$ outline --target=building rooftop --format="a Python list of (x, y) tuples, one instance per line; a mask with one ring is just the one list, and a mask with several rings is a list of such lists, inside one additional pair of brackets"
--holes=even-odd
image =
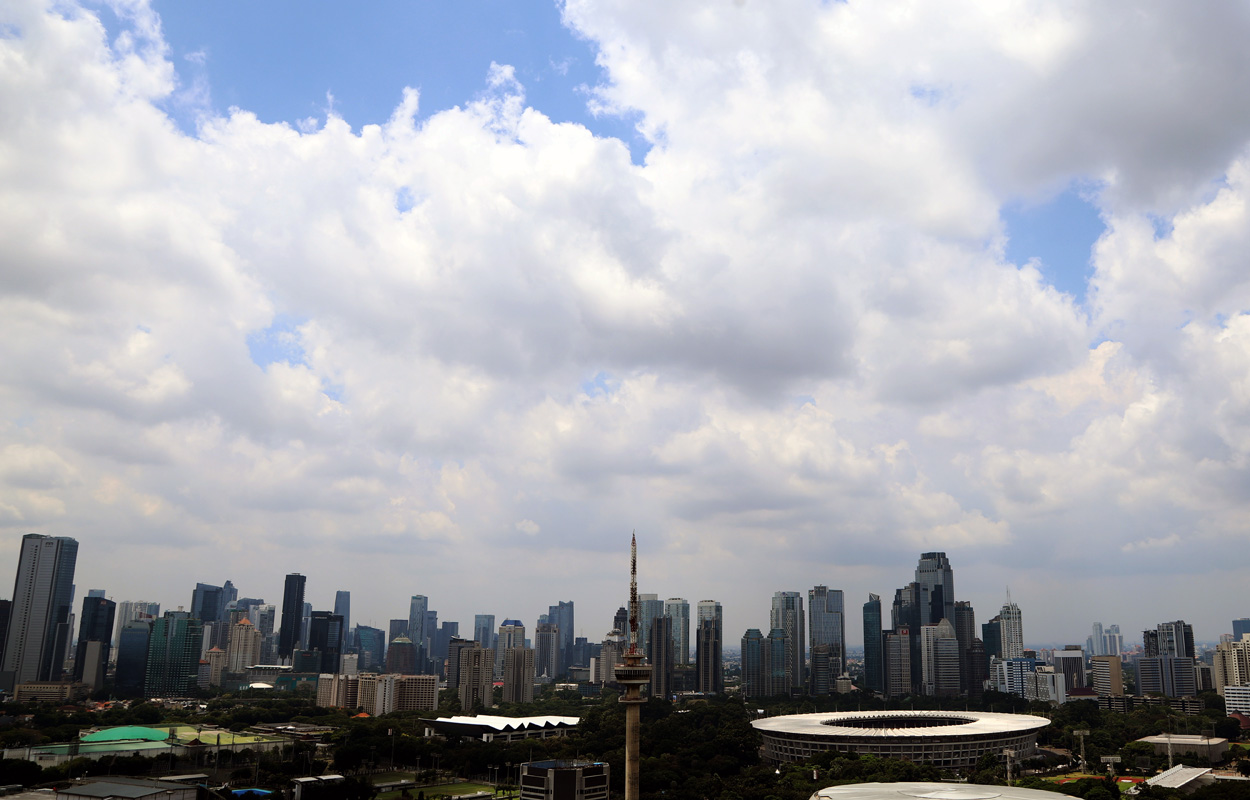
[(1214, 778), (1206, 778), (1212, 771), (1208, 768), (1189, 767), (1182, 765), (1177, 765), (1156, 776), (1148, 779), (1146, 783), (1152, 786), (1167, 788), (1180, 789), (1196, 781), (1200, 784), (1208, 782)]
[(993, 800), (997, 798), (1004, 800), (1054, 800), (1058, 795), (1054, 792), (1016, 787), (924, 782), (909, 782), (905, 783), (868, 783), (834, 786), (819, 790), (811, 796), (809, 800), (903, 800), (907, 798), (925, 798), (929, 800)]
[(1030, 715), (975, 712), (919, 711), (868, 711), (864, 712), (828, 712), (788, 715), (754, 720), (751, 724), (759, 730), (767, 732), (799, 733), (821, 736), (851, 736), (859, 738), (891, 738), (898, 737), (917, 738), (937, 736), (947, 737), (965, 735), (1002, 734), (1042, 729), (1051, 723), (1047, 719)]

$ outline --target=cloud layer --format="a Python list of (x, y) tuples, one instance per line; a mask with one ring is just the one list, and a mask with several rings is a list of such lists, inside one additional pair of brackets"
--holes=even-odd
[[(388, 123), (356, 129), (339, 117), (269, 125), (245, 109), (204, 114), (194, 135), (179, 130), (164, 109), (186, 91), (150, 9), (127, 7), (127, 32), (111, 40), (89, 10), (14, 0), (0, 16), (0, 461), (0, 525), (10, 557), (24, 531), (76, 536), (84, 543), (78, 585), (185, 604), (195, 581), (233, 580), (246, 594), (277, 599), (282, 572), (305, 571), (315, 606), (352, 588), (360, 623), (403, 615), (413, 592), (464, 626), (475, 612), (531, 618), (560, 598), (578, 601), (580, 636), (601, 637), (625, 594), (625, 537), (636, 527), (643, 543), (644, 591), (726, 603), (727, 637), (762, 622), (770, 593), (824, 583), (847, 590), (849, 607), (908, 582), (919, 550), (946, 549), (982, 620), (993, 614), (1006, 583), (1024, 608), (1029, 639), (1079, 641), (1095, 617), (1133, 629), (1182, 616), (1212, 639), (1240, 615), (1250, 494), (1250, 210), (1250, 104), (1244, 93), (1250, 18), (1242, 6), (1141, 5), (1134, 12), (1048, 4), (723, 4), (713, 7), (567, 0), (565, 24), (596, 44), (607, 79), (590, 94), (599, 113), (633, 115), (652, 146), (640, 165), (622, 142), (544, 117), (506, 65), (493, 67), (479, 96), (417, 123), (418, 93), (405, 91)], [(1054, 290), (1035, 265), (1006, 262), (1001, 208), (1076, 184), (1093, 183), (1106, 230), (1094, 249), (1087, 303)]]

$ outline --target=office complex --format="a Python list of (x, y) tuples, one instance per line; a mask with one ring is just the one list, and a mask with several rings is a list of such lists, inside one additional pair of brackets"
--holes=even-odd
[(303, 574), (293, 573), (287, 575), (285, 579), (277, 655), (284, 661), (289, 661), (300, 642), (305, 591), (306, 578)]
[(334, 614), (340, 617), (342, 621), (343, 643), (343, 650), (345, 651), (354, 646), (354, 642), (350, 620), (350, 607), (351, 603), (350, 590), (338, 590), (335, 597)]
[(770, 629), (782, 631), (789, 641), (787, 646), (791, 663), (787, 670), (787, 678), (790, 682), (789, 691), (803, 690), (805, 683), (805, 658), (806, 654), (805, 639), (805, 622), (802, 595), (796, 591), (778, 591), (773, 594), (770, 616)]
[(575, 635), (575, 617), (573, 601), (559, 601), (557, 605), (549, 606), (548, 621), (558, 629), (558, 641), (556, 665), (556, 671), (551, 677), (556, 677), (566, 673), (568, 667), (572, 665)]
[(181, 696), (196, 685), (204, 623), (184, 611), (167, 611), (162, 617), (153, 621), (149, 641), (144, 688), (144, 694), (148, 697), (160, 697)]
[(676, 666), (687, 666), (690, 662), (690, 604), (684, 598), (669, 598), (664, 603), (664, 615), (672, 620), (672, 624), (674, 648), (674, 662)]
[(808, 591), (808, 601), (809, 645), (813, 651), (820, 645), (830, 645), (831, 670), (835, 677), (844, 671), (845, 663), (845, 630), (844, 599), (842, 590), (830, 590), (827, 586), (818, 585)]
[(495, 615), (491, 614), (477, 614), (474, 619), (474, 629), (473, 638), (480, 648), (493, 649), (494, 645), (495, 619)]
[(884, 692), (883, 667), (881, 602), (879, 595), (870, 593), (869, 599), (863, 606), (864, 673), (865, 688), (871, 692), (880, 693)]
[(953, 582), (953, 572), (945, 552), (930, 552), (922, 554), (915, 572), (915, 581), (919, 589), (920, 625), (937, 624), (943, 619), (954, 620), (955, 597)]
[(0, 672), (0, 689), (12, 691), (17, 684), (40, 681), (53, 681), (60, 678), (71, 634), (73, 581), (79, 543), (71, 538), (28, 534), (23, 536), (12, 599), (12, 605)]
[(93, 690), (103, 686), (106, 668), (109, 664), (116, 603), (101, 596), (87, 596), (83, 601), (78, 640), (75, 652), (73, 680), (84, 683)]
[(427, 629), (429, 606), (428, 598), (423, 595), (412, 595), (410, 601), (407, 635), (416, 649), (417, 655), (418, 672), (425, 673), (424, 660), (429, 657), (429, 649), (428, 640), (432, 632)]

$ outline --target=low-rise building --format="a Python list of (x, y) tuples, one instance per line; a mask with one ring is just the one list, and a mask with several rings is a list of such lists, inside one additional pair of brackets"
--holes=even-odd
[(520, 791), (521, 800), (608, 800), (609, 766), (605, 762), (549, 760), (521, 764)]

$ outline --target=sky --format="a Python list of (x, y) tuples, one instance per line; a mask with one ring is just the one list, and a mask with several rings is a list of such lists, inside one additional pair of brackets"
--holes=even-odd
[(850, 643), (862, 642), (858, 610), (871, 591), (889, 601), (927, 550), (949, 554), (957, 591), (987, 621), (1010, 595), (1021, 606), (1028, 643), (1083, 643), (1092, 623), (1119, 624), (1130, 642), (1162, 620), (1186, 619), (1209, 641), (1246, 615), (1250, 580), (1250, 210), (1250, 7), (1244, 4), (975, 3), (569, 0), (559, 3), (274, 3), (5, 0), (0, 10), (0, 565), (14, 570), (22, 533), (78, 538), (77, 592), (189, 606), (193, 584), (233, 581), (243, 595), (279, 602), (285, 572), (305, 573), (313, 607), (330, 608), (337, 589), (352, 591), (354, 622), (384, 626), (418, 593), (465, 632), (478, 612), (533, 621), (560, 599), (577, 603), (577, 634), (600, 640), (627, 594), (629, 533), (639, 534), (640, 592), (724, 603), (726, 642), (767, 624), (771, 593), (823, 584), (845, 591)]

